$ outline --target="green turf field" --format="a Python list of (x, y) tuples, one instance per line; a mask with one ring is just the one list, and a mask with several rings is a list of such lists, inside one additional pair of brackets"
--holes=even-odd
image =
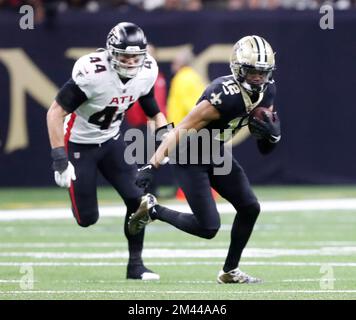
[[(102, 217), (95, 226), (85, 229), (78, 227), (72, 219), (20, 220), (0, 221), (0, 299), (166, 299), (234, 299), (356, 299), (356, 210), (334, 210), (306, 210), (267, 212), (261, 214), (240, 266), (245, 271), (264, 280), (264, 284), (252, 285), (220, 285), (214, 280), (223, 263), (229, 241), (230, 227), (234, 217), (233, 212), (222, 215), (222, 227), (215, 239), (206, 240), (187, 235), (161, 222), (155, 222), (147, 227), (144, 256), (147, 266), (162, 275), (159, 282), (126, 281), (125, 276), (127, 255), (126, 242), (123, 232), (123, 217)], [(356, 187), (271, 187), (255, 189), (262, 201), (280, 200), (353, 198), (356, 194)], [(50, 216), (50, 207), (66, 207), (66, 194), (59, 189), (43, 190), (0, 190), (1, 209), (47, 207)], [(103, 188), (98, 195), (104, 204), (115, 204), (117, 200), (115, 194)]]

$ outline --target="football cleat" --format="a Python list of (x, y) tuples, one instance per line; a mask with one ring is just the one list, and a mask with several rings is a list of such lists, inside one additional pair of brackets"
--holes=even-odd
[(139, 233), (145, 226), (151, 222), (152, 222), (152, 220), (149, 214), (149, 210), (157, 204), (157, 200), (156, 199), (153, 195), (148, 193), (142, 197), (140, 206), (139, 207), (136, 212), (130, 215), (128, 223), (128, 230), (131, 235), (135, 235)]
[(155, 273), (152, 271), (148, 269), (143, 265), (128, 265), (127, 268), (127, 274), (126, 278), (128, 279), (141, 280), (148, 281), (155, 280), (159, 280), (160, 278), (159, 274)]
[(238, 268), (237, 268), (225, 273), (222, 269), (218, 274), (217, 281), (217, 282), (221, 284), (226, 283), (240, 283), (240, 284), (244, 283), (248, 284), (255, 283), (261, 283), (262, 281), (261, 279), (257, 278), (255, 278), (243, 272)]

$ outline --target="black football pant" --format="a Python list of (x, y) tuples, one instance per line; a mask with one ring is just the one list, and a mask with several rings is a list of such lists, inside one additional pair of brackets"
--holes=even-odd
[(129, 252), (130, 256), (129, 263), (134, 264), (142, 264), (141, 255), (143, 247), (144, 230), (135, 236), (129, 235), (127, 223), (130, 214), (136, 211), (139, 206), (143, 192), (135, 184), (137, 169), (136, 165), (130, 165), (125, 162), (124, 157), (124, 153), (126, 146), (121, 134), (117, 140), (113, 139), (101, 144), (79, 144), (68, 142), (68, 156), (75, 169), (76, 179), (72, 184), (69, 191), (72, 205), (72, 212), (78, 224), (83, 227), (87, 227), (96, 223), (99, 217), (97, 194), (97, 172), (99, 171), (116, 190), (124, 201), (127, 208), (124, 227), (125, 236), (128, 240)]
[(211, 192), (212, 186), (219, 194), (233, 205), (237, 212), (231, 231), (231, 241), (228, 254), (225, 262), (224, 269), (227, 272), (237, 267), (240, 260), (241, 254), (248, 241), (260, 211), (260, 207), (257, 199), (252, 190), (249, 182), (242, 168), (236, 160), (230, 155), (232, 163), (232, 168), (230, 173), (226, 175), (214, 175), (214, 165), (173, 165), (176, 178), (186, 197), (193, 214), (180, 212), (158, 205), (156, 207), (156, 214), (152, 217), (169, 223), (177, 228), (186, 232), (203, 238), (210, 239), (214, 237), (220, 228), (220, 217), (217, 209), (216, 204)]

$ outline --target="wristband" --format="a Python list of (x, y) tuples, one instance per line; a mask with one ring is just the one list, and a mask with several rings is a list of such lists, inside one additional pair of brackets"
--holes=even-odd
[(64, 147), (58, 147), (51, 150), (51, 156), (53, 160), (53, 162), (52, 167), (54, 171), (59, 171), (57, 172), (62, 173), (67, 168), (68, 164), (68, 157)]

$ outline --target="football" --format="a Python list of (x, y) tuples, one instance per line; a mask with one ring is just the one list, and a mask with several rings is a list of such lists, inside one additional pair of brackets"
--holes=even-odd
[(272, 111), (271, 112), (268, 108), (262, 107), (256, 107), (249, 113), (248, 120), (248, 127), (252, 135), (259, 137), (259, 133), (253, 125), (251, 125), (253, 118), (256, 118), (260, 120), (265, 121), (264, 114), (265, 113), (273, 122), (276, 121), (276, 118)]
[(268, 109), (269, 108), (261, 107), (256, 107), (258, 108), (254, 108), (249, 114), (249, 123), (254, 118), (256, 118), (260, 120), (264, 120), (264, 115), (262, 114), (266, 113), (268, 117), (273, 118), (273, 112)]

